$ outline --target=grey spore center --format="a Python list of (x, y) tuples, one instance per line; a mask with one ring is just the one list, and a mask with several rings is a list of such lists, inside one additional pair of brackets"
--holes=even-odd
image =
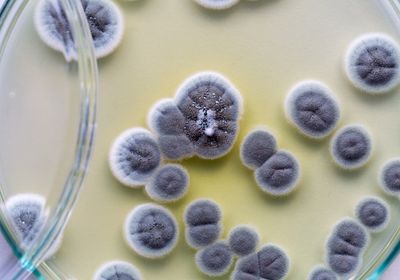
[(317, 92), (310, 91), (305, 93), (296, 100), (296, 106), (299, 111), (299, 118), (300, 122), (305, 124), (314, 130), (322, 131), (334, 123), (336, 114), (333, 110), (332, 103), (328, 99)]
[[(96, 40), (102, 37), (106, 31), (107, 26), (111, 24), (110, 15), (106, 8), (100, 4), (87, 1), (88, 0), (82, 0), (82, 5), (86, 16), (93, 40)], [(55, 30), (60, 38), (63, 42), (67, 50), (74, 47), (74, 40), (70, 25), (64, 10), (60, 2), (56, 1), (57, 7), (52, 3), (54, 2), (49, 2), (49, 11), (50, 15), (53, 19), (55, 26)]]
[(344, 134), (339, 138), (338, 145), (338, 150), (341, 155), (345, 158), (349, 160), (354, 160), (358, 159), (362, 157), (366, 154), (367, 149), (366, 140), (362, 135), (356, 132), (349, 131)]
[(24, 238), (27, 236), (33, 227), (36, 220), (37, 220), (37, 216), (35, 213), (31, 212), (24, 212), (20, 214), (17, 220), (17, 223), (18, 227), (22, 233)]
[(173, 225), (173, 221), (169, 217), (157, 212), (151, 212), (140, 220), (137, 230), (134, 231), (133, 234), (137, 234), (142, 243), (147, 246), (153, 249), (161, 249), (168, 245), (171, 240), (173, 239), (175, 232)]
[(385, 84), (391, 80), (394, 77), (396, 70), (395, 70), (398, 66), (393, 56), (390, 51), (385, 48), (381, 46), (370, 46), (365, 48), (356, 61), (355, 65), (358, 75), (363, 79), (369, 84), (374, 85), (380, 85)]
[(127, 164), (129, 168), (124, 168), (125, 173), (128, 177), (133, 170), (143, 173), (146, 173), (153, 170), (159, 164), (160, 156), (157, 145), (146, 139), (131, 139), (126, 145), (126, 147), (121, 151), (122, 155), (126, 152), (126, 155), (122, 157), (124, 162), (122, 162), (123, 165)]
[(81, 2), (86, 2), (86, 6), (84, 8), (85, 12), (93, 39), (97, 39), (97, 38), (101, 37), (106, 30), (106, 26), (110, 24), (110, 15), (109, 15), (107, 10), (102, 6), (96, 3), (88, 3), (88, 1), (83, 1)]

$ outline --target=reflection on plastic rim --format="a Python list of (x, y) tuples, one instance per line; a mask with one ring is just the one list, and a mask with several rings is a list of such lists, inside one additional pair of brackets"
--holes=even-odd
[[(55, 271), (46, 263), (40, 264), (47, 251), (62, 231), (73, 208), (80, 190), (82, 182), (87, 170), (93, 145), (96, 122), (96, 103), (98, 84), (97, 64), (95, 59), (92, 39), (86, 18), (79, 0), (60, 0), (69, 21), (75, 40), (78, 57), (77, 61), (79, 74), (80, 96), (80, 119), (73, 163), (54, 212), (43, 231), (42, 237), (28, 250), (23, 252), (18, 248), (16, 240), (8, 224), (4, 213), (4, 209), (0, 209), (0, 230), (10, 244), (14, 252), (20, 261), (9, 270), (6, 275), (2, 275), (2, 279), (25, 279), (33, 273), (38, 279), (44, 279), (41, 272), (51, 279), (64, 279), (63, 275)], [(0, 47), (0, 55), (4, 51), (9, 37), (18, 19), (29, 0), (6, 0), (0, 8), (0, 36), (2, 40)], [(0, 192), (0, 197), (4, 202), (4, 195)]]

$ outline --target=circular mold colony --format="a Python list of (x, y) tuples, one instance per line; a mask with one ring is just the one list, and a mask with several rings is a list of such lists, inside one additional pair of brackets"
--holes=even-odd
[(288, 120), (293, 125), (303, 134), (311, 138), (320, 139), (329, 135), (336, 127), (340, 119), (341, 114), (337, 99), (329, 88), (321, 82), (311, 80), (307, 81), (304, 81), (294, 86), (290, 91), (285, 102), (285, 113)]
[(128, 215), (125, 221), (124, 230), (124, 237), (129, 247), (135, 251), (139, 255), (149, 258), (161, 258), (172, 252), (176, 245), (178, 240), (179, 232), (177, 221), (171, 212), (164, 207), (151, 203), (146, 203), (135, 207)]
[(161, 152), (156, 140), (148, 130), (141, 128), (132, 128), (119, 135), (112, 145), (109, 156), (109, 163), (112, 173), (119, 182), (129, 187), (136, 188), (146, 184), (154, 174), (161, 162)]
[[(88, 21), (89, 28), (92, 36), (94, 47), (94, 51), (97, 58), (106, 56), (113, 52), (119, 45), (122, 39), (124, 27), (123, 19), (121, 11), (112, 1), (106, 0), (82, 0), (82, 7)], [(67, 60), (77, 59), (74, 40), (66, 14), (59, 0), (40, 0), (36, 8), (34, 23), (39, 36), (44, 42), (48, 46), (58, 51), (62, 52)]]
[(376, 34), (366, 34), (354, 40), (348, 49), (345, 60), (345, 69), (347, 76), (353, 85), (364, 92), (371, 94), (381, 94), (386, 93), (394, 89), (400, 83), (400, 50), (398, 44), (388, 35), (374, 33)]

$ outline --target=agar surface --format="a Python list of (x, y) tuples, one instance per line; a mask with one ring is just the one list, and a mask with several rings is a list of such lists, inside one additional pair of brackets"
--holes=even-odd
[[(144, 152), (129, 148), (119, 152), (120, 157), (110, 161), (111, 166), (120, 164), (119, 169), (125, 170), (125, 177), (132, 173), (130, 186), (146, 184), (146, 191), (152, 199), (162, 202), (172, 202), (178, 200), (186, 193), (189, 179), (187, 171), (180, 165), (168, 163), (161, 166), (162, 159), (175, 161), (197, 156), (203, 159), (217, 159), (227, 154), (236, 142), (243, 103), (239, 91), (223, 75), (213, 72), (201, 72), (186, 79), (177, 91), (173, 99), (162, 99), (153, 106), (148, 114), (148, 125), (156, 137), (143, 128), (139, 131), (147, 140), (136, 147), (150, 147)], [(277, 280), (286, 278), (289, 271), (289, 259), (285, 251), (274, 245), (267, 245), (258, 250), (259, 234), (251, 228), (240, 225), (230, 231), (227, 242), (219, 240), (222, 232), (222, 216), (220, 207), (212, 200), (200, 199), (188, 204), (184, 214), (186, 244), (197, 250), (196, 263), (199, 270), (209, 276), (220, 276), (226, 274), (236, 254), (239, 259), (231, 276), (231, 280), (264, 279)], [(356, 206), (355, 215), (358, 221), (348, 218), (335, 225), (326, 243), (326, 267), (320, 266), (313, 269), (309, 275), (309, 280), (333, 280), (355, 274), (361, 266), (363, 254), (369, 243), (369, 233), (384, 230), (390, 218), (390, 209), (384, 201), (373, 198), (365, 198)], [(257, 129), (249, 133), (240, 144), (240, 159), (243, 165), (254, 171), (255, 182), (265, 192), (276, 197), (290, 194), (298, 184), (300, 177), (300, 164), (292, 153), (279, 149), (274, 135), (264, 129)], [(292, 88), (285, 100), (285, 115), (298, 131), (312, 139), (327, 138), (337, 128), (342, 112), (335, 95), (325, 84), (314, 80), (305, 80)], [(135, 219), (135, 208), (125, 222), (125, 237), (133, 250), (140, 255), (151, 258), (163, 257), (175, 247), (178, 233), (176, 220), (168, 210), (157, 205), (157, 209), (137, 211)], [(354, 85), (370, 93), (383, 93), (397, 85), (399, 79), (398, 49), (389, 51), (389, 44), (384, 37), (372, 40), (376, 45), (353, 46), (351, 59), (353, 75), (358, 75), (360, 80), (355, 81), (349, 76)], [(330, 154), (335, 163), (343, 169), (352, 170), (364, 166), (370, 158), (373, 150), (372, 136), (367, 128), (357, 123), (340, 128), (330, 139)], [(395, 159), (385, 164), (380, 173), (379, 181), (386, 193), (398, 196), (400, 192), (400, 159)], [(130, 135), (125, 131), (114, 144), (112, 152), (118, 144), (125, 143), (135, 146), (122, 135)], [(135, 163), (125, 163), (132, 159), (132, 153), (138, 154), (139, 160)], [(151, 155), (150, 159), (140, 161), (144, 155)]]

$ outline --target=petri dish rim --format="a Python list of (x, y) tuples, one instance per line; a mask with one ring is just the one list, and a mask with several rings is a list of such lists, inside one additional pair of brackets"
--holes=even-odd
[[(98, 74), (97, 63), (94, 53), (92, 37), (80, 0), (59, 0), (65, 10), (67, 18), (71, 26), (71, 30), (75, 39), (75, 46), (77, 54), (76, 62), (78, 71), (79, 92), (75, 92), (79, 95), (79, 111), (78, 132), (75, 138), (73, 162), (69, 169), (69, 172), (57, 201), (57, 205), (43, 230), (41, 237), (25, 252), (20, 252), (15, 236), (9, 226), (2, 206), (0, 210), (0, 229), (16, 255), (20, 261), (13, 266), (5, 277), (13, 279), (25, 279), (32, 273), (39, 279), (43, 279), (42, 270), (54, 280), (57, 274), (45, 264), (37, 269), (47, 251), (62, 232), (72, 211), (82, 185), (83, 180), (87, 171), (94, 143), (96, 124), (96, 111), (98, 84)], [(10, 36), (20, 16), (24, 10), (29, 0), (5, 0), (0, 9), (0, 60)], [(0, 189), (0, 199), (3, 204), (5, 200), (4, 195)]]

